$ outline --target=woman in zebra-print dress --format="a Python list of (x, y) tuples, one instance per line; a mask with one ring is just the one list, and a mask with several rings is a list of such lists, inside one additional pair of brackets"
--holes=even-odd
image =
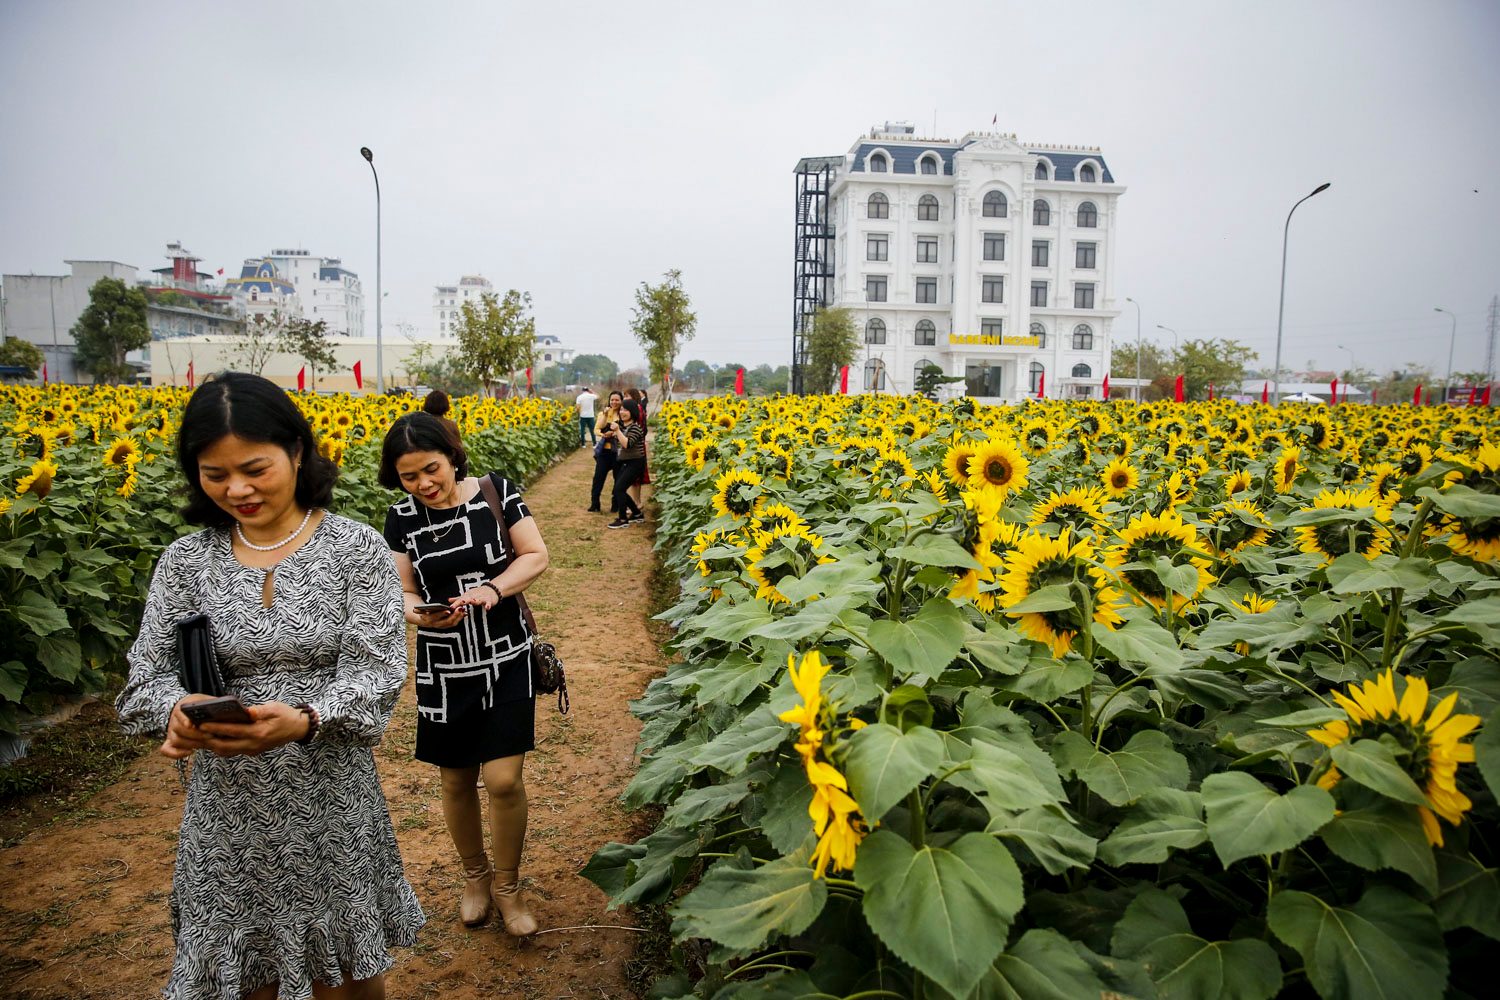
[[(378, 532), (326, 510), (337, 470), (316, 452), (308, 423), (283, 390), (256, 376), (230, 372), (200, 387), (187, 405), (178, 442), (179, 460), (189, 486), (188, 520), (209, 526), (169, 545), (156, 566), (139, 635), (129, 654), (130, 677), (116, 704), (125, 730), (165, 738), (160, 751), (169, 758), (192, 761), (170, 900), (176, 955), (164, 996), (186, 1000), (249, 1000), (383, 997), (391, 945), (412, 945), (425, 917), (406, 879), (373, 758), (408, 670), (399, 578)], [(216, 658), (228, 690), (248, 708), (252, 723), (190, 723), (181, 706), (204, 697), (187, 693), (179, 678), (174, 626), (199, 612), (209, 615)]]

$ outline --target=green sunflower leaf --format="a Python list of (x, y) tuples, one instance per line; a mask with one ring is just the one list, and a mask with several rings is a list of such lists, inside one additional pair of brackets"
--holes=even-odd
[(1431, 904), (1443, 930), (1451, 931), (1461, 927), (1468, 927), (1495, 940), (1500, 940), (1500, 869), (1483, 865), (1471, 855), (1448, 850), (1437, 854), (1437, 864), (1439, 887)]
[(1060, 805), (1037, 806), (1017, 814), (1000, 814), (991, 819), (984, 832), (1020, 843), (1049, 874), (1058, 875), (1071, 868), (1088, 868), (1095, 856), (1098, 841), (1078, 828)]
[(1438, 872), (1433, 853), (1414, 807), (1385, 799), (1371, 807), (1344, 811), (1319, 831), (1319, 836), (1332, 851), (1346, 861), (1368, 870), (1394, 869), (1410, 876), (1429, 893), (1438, 892)]
[(774, 935), (793, 935), (801, 933), (819, 916), (827, 900), (827, 883), (815, 877), (806, 849), (793, 854), (747, 870), (720, 863), (709, 870), (700, 883), (673, 907), (673, 934), (682, 937), (702, 937), (733, 948), (756, 949)]
[(1160, 1000), (1194, 1000), (1211, 997), (1221, 1000), (1268, 1000), (1280, 990), (1283, 978), (1280, 962), (1274, 950), (1265, 942), (1251, 938), (1211, 941), (1194, 934), (1183, 906), (1173, 897), (1158, 889), (1147, 888), (1131, 902), (1113, 932), (1112, 953), (1142, 962), (1157, 987)]
[(961, 544), (950, 535), (926, 534), (908, 544), (895, 546), (884, 551), (887, 559), (903, 559), (909, 563), (947, 568), (982, 569), (983, 565)]
[(1500, 709), (1496, 709), (1484, 724), (1478, 736), (1474, 739), (1475, 761), (1492, 794), (1500, 798)]
[(962, 649), (965, 637), (965, 620), (958, 608), (944, 597), (930, 599), (915, 616), (904, 621), (884, 620), (873, 622), (868, 629), (869, 645), (900, 674), (917, 676), (932, 680), (940, 676)]
[(1163, 787), (1185, 789), (1189, 776), (1188, 760), (1174, 749), (1168, 735), (1155, 730), (1146, 730), (1136, 734), (1119, 750), (1111, 752), (1096, 748), (1082, 735), (1070, 731), (1060, 734), (1054, 741), (1052, 755), (1062, 773), (1075, 774), (1096, 794), (1114, 806), (1123, 806), (1135, 801), (1148, 792)]
[(1269, 926), (1278, 937), (1302, 956), (1309, 980), (1325, 1000), (1437, 1000), (1444, 995), (1448, 971), (1448, 960), (1439, 924), (1431, 909), (1409, 896), (1387, 886), (1376, 886), (1350, 907), (1340, 907), (1303, 892), (1286, 890), (1275, 893), (1267, 912)]
[(1159, 789), (1144, 794), (1131, 809), (1130, 813), (1099, 846), (1098, 855), (1107, 865), (1118, 866), (1130, 863), (1164, 863), (1175, 851), (1190, 849), (1208, 841), (1208, 834), (1199, 793), (1170, 789)]
[(1095, 642), (1123, 663), (1135, 663), (1149, 666), (1155, 670), (1179, 669), (1183, 663), (1182, 653), (1171, 633), (1155, 623), (1141, 619), (1133, 619), (1115, 630), (1099, 623), (1094, 623), (1091, 630)]
[(1039, 588), (1015, 604), (1008, 606), (1004, 610), (1011, 614), (1052, 612), (1076, 608), (1078, 603), (1074, 595), (1072, 585), (1059, 584)]
[(1038, 928), (1027, 931), (998, 958), (965, 1000), (1074, 1000), (1098, 997), (1107, 993), (1108, 987), (1075, 950), (1069, 940), (1053, 930)]
[(1331, 748), (1333, 762), (1343, 774), (1353, 781), (1392, 799), (1414, 805), (1427, 805), (1427, 797), (1402, 767), (1388, 747), (1377, 740), (1363, 739), (1348, 743), (1341, 743)]
[(1335, 801), (1327, 791), (1312, 785), (1299, 785), (1285, 795), (1279, 795), (1251, 774), (1234, 771), (1209, 775), (1202, 781), (1201, 794), (1206, 814), (1209, 837), (1221, 862), (1226, 868), (1237, 860), (1258, 855), (1268, 855), (1291, 849), (1314, 834), (1334, 817)]
[(904, 733), (896, 727), (885, 723), (875, 723), (856, 731), (849, 740), (849, 749), (844, 762), (851, 793), (860, 806), (861, 814), (872, 824), (882, 818), (886, 812), (937, 771), (944, 758), (943, 740), (934, 730), (924, 727), (914, 728)]

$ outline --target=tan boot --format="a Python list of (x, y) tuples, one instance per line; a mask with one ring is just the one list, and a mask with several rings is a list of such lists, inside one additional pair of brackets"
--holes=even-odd
[(461, 899), (460, 908), (461, 920), (466, 926), (473, 927), (484, 924), (490, 915), (494, 871), (487, 855), (482, 853), (477, 855), (462, 857), (462, 861), (466, 883)]
[(507, 933), (515, 937), (529, 937), (537, 932), (538, 924), (527, 908), (519, 888), (518, 870), (497, 869), (492, 894), (494, 902), (499, 911)]

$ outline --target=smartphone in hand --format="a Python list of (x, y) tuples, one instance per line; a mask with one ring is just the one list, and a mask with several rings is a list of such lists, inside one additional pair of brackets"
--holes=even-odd
[(452, 612), (453, 608), (449, 605), (445, 603), (419, 603), (414, 608), (415, 612), (426, 615), (432, 615), (447, 614)]
[(230, 695), (181, 705), (182, 712), (195, 726), (208, 722), (248, 723), (255, 721), (236, 696)]

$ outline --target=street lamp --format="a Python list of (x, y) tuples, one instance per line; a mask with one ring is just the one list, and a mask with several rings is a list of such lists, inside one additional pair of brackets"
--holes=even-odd
[(1274, 379), (1276, 383), (1275, 401), (1279, 406), (1280, 398), (1279, 376), (1281, 369), (1283, 327), (1287, 246), (1290, 220), (1297, 207), (1303, 202), (1327, 189), (1331, 186), (1331, 182), (1325, 182), (1294, 204), (1288, 214), (1284, 227), (1283, 250), (1277, 332)]
[(1142, 364), (1141, 317), (1140, 305), (1132, 297), (1126, 297), (1126, 301), (1135, 306), (1137, 314), (1137, 348), (1135, 372), (1135, 377), (1137, 381), (1135, 398), (1138, 402), (1141, 398), (1140, 380), (1143, 378), (1141, 369)]
[(1447, 404), (1451, 386), (1454, 346), (1456, 339), (1456, 315), (1447, 310), (1436, 306), (1434, 311), (1449, 315), (1452, 326), (1450, 334), (1450, 349), (1448, 358), (1447, 373), (1445, 377), (1443, 403)]
[(1177, 351), (1178, 334), (1175, 329), (1162, 325), (1158, 324), (1157, 329), (1163, 330), (1169, 332), (1173, 335), (1173, 348), (1174, 358)]
[(385, 391), (382, 344), (382, 325), (381, 321), (382, 307), (381, 276), (381, 204), (378, 174), (373, 163), (373, 153), (369, 147), (360, 147), (360, 154), (370, 165), (374, 179), (377, 207), (376, 313), (376, 360), (377, 392), (383, 395)]

